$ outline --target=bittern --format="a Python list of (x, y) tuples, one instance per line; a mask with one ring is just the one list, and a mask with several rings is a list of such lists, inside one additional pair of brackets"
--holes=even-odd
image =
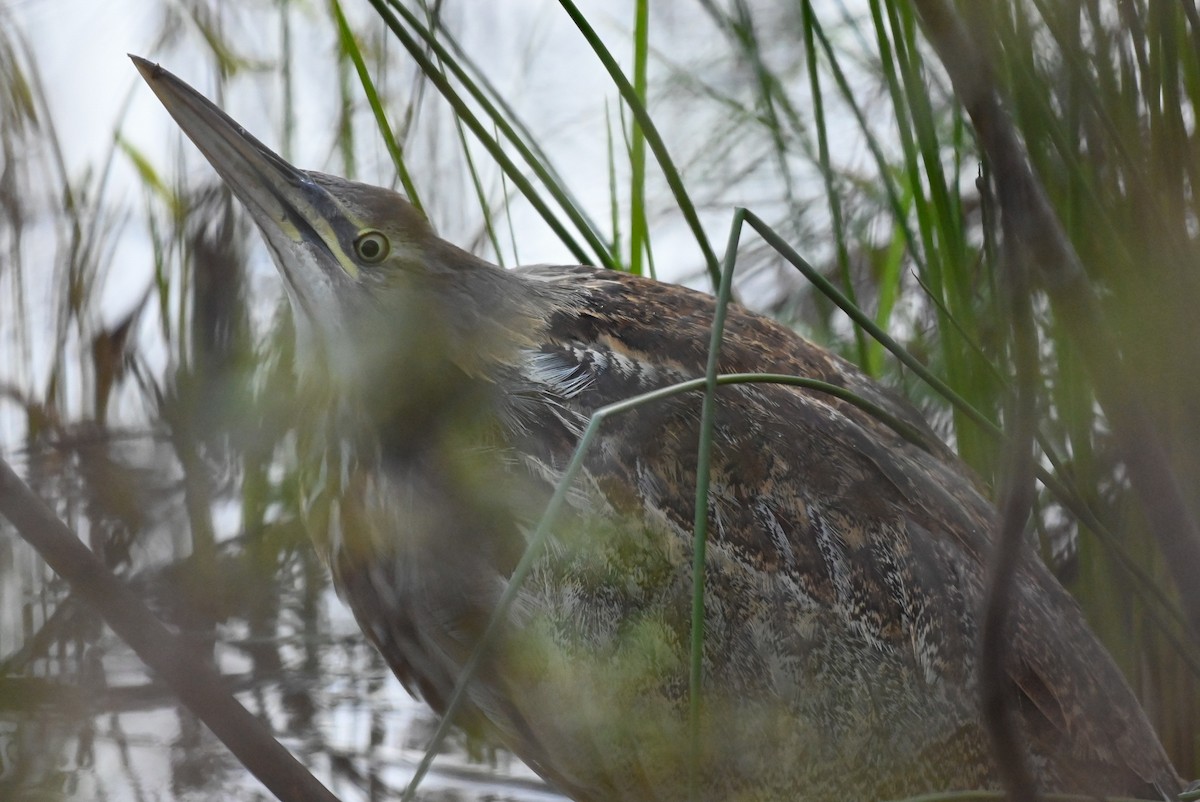
[[(146, 82), (255, 220), (282, 276), (295, 313), (304, 386), (323, 400), (323, 461), (314, 493), (315, 539), (359, 625), (407, 689), (442, 711), (592, 413), (607, 404), (703, 375), (716, 302), (709, 295), (654, 280), (585, 266), (497, 267), (437, 237), (424, 215), (396, 192), (290, 166), (177, 76), (134, 57)], [(962, 464), (943, 446), (921, 448), (857, 405), (811, 388), (747, 383), (718, 390), (711, 468), (698, 774), (690, 790), (703, 800), (881, 799), (949, 789), (994, 788), (1000, 783), (979, 709), (977, 642), (986, 566), (997, 516)], [(580, 802), (687, 799), (689, 791), (688, 657), (700, 396), (692, 392), (631, 409), (602, 428), (568, 497), (569, 505), (469, 686), (463, 721), (496, 737), (552, 784)], [(1030, 551), (1015, 579), (1008, 636), (1007, 690), (1029, 765), (1043, 791), (1171, 797), (1181, 783), (1131, 690), (1065, 590)], [(812, 377), (848, 390), (935, 439), (915, 409), (850, 365), (777, 323), (734, 306), (728, 314), (719, 370)]]

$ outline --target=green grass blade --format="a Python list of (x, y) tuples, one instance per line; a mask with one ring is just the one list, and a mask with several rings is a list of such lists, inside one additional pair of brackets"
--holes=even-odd
[(598, 57), (634, 115), (649, 146), (659, 164), (675, 199), (702, 252), (707, 271), (715, 287), (720, 285), (720, 269), (717, 259), (677, 169), (655, 124), (615, 59), (585, 17), (571, 0), (558, 0)]
[(424, 213), (424, 209), (415, 183), (407, 167), (402, 150), (396, 138), (374, 83), (367, 69), (360, 47), (345, 17), (339, 0), (330, 0), (330, 7), (338, 28), (340, 46), (353, 62), (359, 80), (375, 120), (377, 129), (382, 137), (407, 198), (416, 208)]
[[(833, 232), (838, 273), (841, 277), (844, 293), (852, 305), (858, 306), (851, 274), (840, 197), (830, 162), (829, 133), (825, 118), (824, 99), (820, 81), (820, 72), (817, 61), (817, 50), (814, 46), (814, 29), (819, 25), (812, 7), (811, 0), (803, 0), (802, 10), (811, 98), (813, 102), (814, 124), (818, 141), (818, 165), (824, 182)], [(868, 364), (867, 342), (862, 329), (855, 326), (854, 331), (858, 363), (864, 365)]]
[[(630, 237), (628, 266), (630, 272), (636, 275), (643, 275), (643, 255), (646, 248), (646, 223), (645, 170), (646, 166), (645, 137), (639, 124), (635, 118), (630, 127), (630, 192), (629, 225)], [(634, 36), (634, 73), (633, 90), (641, 103), (645, 106), (647, 94), (648, 37), (649, 27), (649, 0), (637, 0), (635, 15)]]
[(701, 412), (697, 460), (697, 469), (693, 532), (693, 588), (689, 678), (689, 727), (690, 731), (689, 770), (690, 795), (693, 800), (699, 799), (699, 765), (701, 757), (700, 728), (703, 672), (704, 609), (708, 507), (719, 357), (732, 286), (732, 276), (736, 264), (738, 244), (743, 224), (744, 210), (738, 208), (734, 214), (724, 260), (712, 326), (706, 366), (705, 387)]

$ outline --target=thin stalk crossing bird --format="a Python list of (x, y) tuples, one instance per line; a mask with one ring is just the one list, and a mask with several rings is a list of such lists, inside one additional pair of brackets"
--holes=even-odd
[[(747, 383), (718, 390), (711, 466), (698, 773), (690, 787), (688, 677), (699, 393), (682, 394), (628, 411), (603, 427), (567, 497), (568, 505), (470, 684), (460, 723), (499, 739), (557, 788), (580, 802), (675, 800), (780, 800), (885, 799), (953, 789), (994, 788), (1000, 783), (978, 707), (977, 629), (995, 511), (948, 448), (918, 447), (857, 405), (802, 387)], [(307, 506), (315, 541), (360, 626), (407, 689), (442, 710), (507, 586), (539, 516), (594, 411), (613, 402), (704, 375), (714, 298), (682, 287), (586, 266), (497, 267), (437, 237), (422, 213), (393, 191), (294, 168), (173, 74), (135, 56), (136, 65), (158, 98), (244, 205), (261, 232), (284, 280), (296, 318), (303, 399), (322, 411), (305, 435), (319, 454)], [(1137, 701), (1067, 593), (1031, 552), (1015, 579), (1005, 674), (1027, 760), (1042, 791), (1173, 798), (1181, 784)], [(918, 413), (849, 364), (767, 318), (731, 307), (721, 352), (720, 372), (803, 375), (845, 388), (934, 439)]]

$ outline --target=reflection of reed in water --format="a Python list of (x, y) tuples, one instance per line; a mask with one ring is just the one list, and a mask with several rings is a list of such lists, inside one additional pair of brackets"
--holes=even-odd
[[(162, 619), (208, 643), (233, 692), (347, 801), (379, 794), (400, 794), (436, 722), (432, 712), (412, 700), (397, 686), (377, 652), (366, 645), (331, 594), (310, 546), (295, 539), (295, 523), (262, 533), (268, 542), (288, 542), (277, 563), (259, 564), (250, 553), (263, 550), (249, 535), (222, 541), (215, 558), (216, 572), (201, 574), (190, 557), (174, 557), (164, 566), (140, 568), (130, 583)], [(51, 613), (21, 641), (7, 631), (0, 694), (0, 798), (20, 800), (38, 792), (65, 799), (128, 798), (152, 794), (161, 799), (208, 798), (253, 798), (262, 789), (163, 684), (148, 675), (140, 661), (57, 582), (44, 583), (15, 566), (39, 564), (23, 543), (4, 534), (2, 544), (14, 556), (0, 571), (0, 585)], [(480, 751), (459, 739), (449, 746), (428, 787), (432, 795), (453, 791), (460, 800), (552, 798), (541, 783), (506, 754)], [(276, 599), (268, 618), (252, 599), (261, 595)], [(145, 535), (159, 537), (164, 533), (151, 526)]]

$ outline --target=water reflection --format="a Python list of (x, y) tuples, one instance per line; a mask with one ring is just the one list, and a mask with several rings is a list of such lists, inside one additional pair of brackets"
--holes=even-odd
[[(427, 707), (409, 698), (359, 632), (294, 525), (285, 520), (271, 524), (258, 536), (222, 539), (210, 567), (203, 570), (193, 556), (128, 569), (129, 581), (158, 614), (193, 638), (221, 669), (240, 700), (343, 800), (398, 800), (437, 721)], [(168, 689), (149, 676), (136, 656), (55, 578), (6, 525), (0, 528), (0, 800), (155, 800), (266, 799), (272, 798), (196, 718), (180, 706)], [(424, 800), (561, 800), (509, 753), (467, 744), (461, 735), (441, 756), (419, 795)], [(162, 549), (139, 541), (128, 552), (133, 566)]]

